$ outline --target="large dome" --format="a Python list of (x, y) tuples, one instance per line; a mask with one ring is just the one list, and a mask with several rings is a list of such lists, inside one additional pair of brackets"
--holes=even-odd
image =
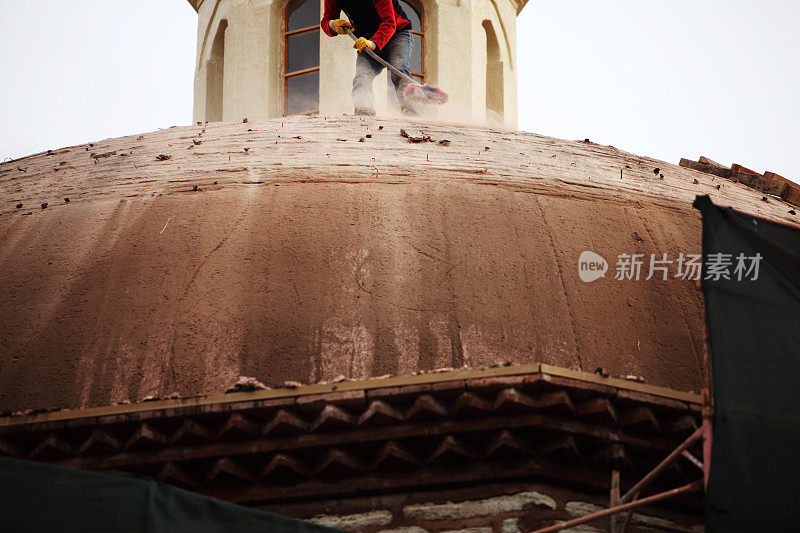
[[(563, 141), (525, 133), (352, 117), (296, 117), (252, 124), (215, 124), (177, 128), (44, 153), (0, 165), (0, 189), (5, 200), (0, 218), (0, 323), (0, 410), (101, 405), (156, 396), (221, 393), (244, 374), (276, 387), (289, 380), (307, 383), (454, 367), (540, 362), (592, 372), (599, 367), (614, 375), (637, 375), (652, 384), (698, 391), (701, 379), (703, 298), (692, 280), (656, 278), (620, 281), (613, 278), (618, 254), (687, 254), (700, 252), (700, 217), (690, 206), (695, 194), (711, 194), (713, 201), (774, 219), (791, 219), (786, 206), (740, 184), (588, 142)], [(610, 261), (606, 277), (587, 284), (578, 278), (578, 256), (589, 249)], [(399, 133), (402, 127), (413, 137), (422, 131), (433, 139), (413, 144)]]

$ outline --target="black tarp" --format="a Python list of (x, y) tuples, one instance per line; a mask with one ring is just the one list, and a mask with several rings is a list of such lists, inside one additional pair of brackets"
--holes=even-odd
[(127, 532), (136, 533), (224, 533), (331, 533), (337, 530), (220, 501), (144, 478), (98, 473), (7, 458), (0, 458), (0, 531), (7, 533)]
[[(694, 206), (701, 211), (703, 222), (703, 279), (714, 404), (712, 462), (706, 497), (706, 525), (709, 532), (800, 531), (800, 230), (714, 205), (707, 196), (696, 197)], [(740, 257), (759, 259), (757, 276), (746, 271), (753, 261), (735, 272)], [(723, 276), (720, 264), (729, 260), (728, 279)]]

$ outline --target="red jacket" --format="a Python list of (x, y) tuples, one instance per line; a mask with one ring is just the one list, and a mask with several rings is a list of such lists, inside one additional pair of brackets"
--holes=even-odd
[(341, 10), (346, 13), (353, 27), (353, 33), (360, 37), (365, 37), (374, 42), (378, 49), (382, 49), (394, 34), (396, 30), (410, 26), (410, 22), (396, 0), (325, 0), (324, 7), (324, 14), (320, 25), (323, 31), (330, 36), (337, 36), (329, 27), (330, 21), (339, 17)]

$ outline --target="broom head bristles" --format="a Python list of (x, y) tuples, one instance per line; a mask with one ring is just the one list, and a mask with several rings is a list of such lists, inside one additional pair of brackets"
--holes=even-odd
[(446, 93), (439, 88), (427, 85), (413, 84), (408, 84), (404, 90), (403, 95), (406, 100), (422, 103), (440, 105), (446, 103), (450, 97)]

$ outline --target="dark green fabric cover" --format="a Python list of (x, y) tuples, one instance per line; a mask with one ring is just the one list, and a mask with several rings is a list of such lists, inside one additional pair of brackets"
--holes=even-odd
[(0, 458), (0, 531), (7, 533), (127, 532), (136, 533), (224, 532), (229, 533), (271, 532), (284, 533), (321, 533), (338, 531), (306, 522), (223, 502), (148, 479), (91, 472), (8, 458)]
[[(703, 214), (703, 277), (715, 410), (711, 469), (706, 498), (706, 524), (708, 532), (764, 532), (800, 530), (800, 392), (800, 230), (713, 205), (707, 195), (696, 199), (694, 204)], [(709, 254), (716, 253), (751, 256), (762, 255), (757, 280), (706, 280)]]

